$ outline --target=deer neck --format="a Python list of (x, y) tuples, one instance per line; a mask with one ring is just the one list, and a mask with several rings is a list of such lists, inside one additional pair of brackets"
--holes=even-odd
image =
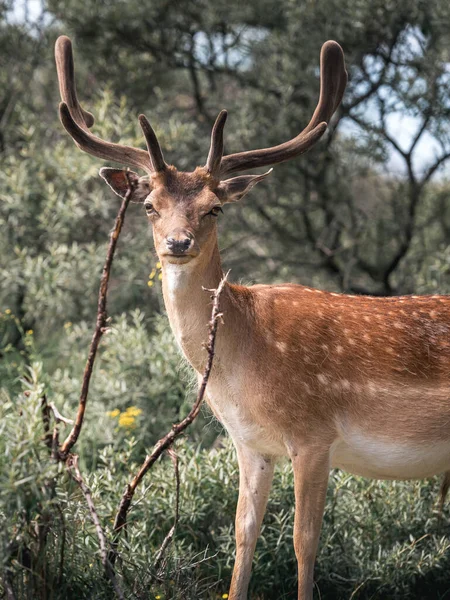
[[(202, 372), (206, 361), (206, 354), (203, 345), (207, 340), (208, 330), (207, 326), (211, 316), (211, 294), (203, 289), (216, 289), (223, 276), (219, 251), (216, 241), (210, 253), (202, 260), (195, 259), (186, 264), (182, 265), (163, 263), (163, 294), (165, 304), (172, 330), (179, 345), (187, 359), (197, 371)], [(226, 299), (228, 290), (224, 290), (221, 299), (222, 306)]]

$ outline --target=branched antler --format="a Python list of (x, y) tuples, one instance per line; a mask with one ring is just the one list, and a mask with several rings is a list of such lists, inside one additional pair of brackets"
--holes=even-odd
[[(322, 46), (320, 58), (320, 76), (321, 80), (319, 101), (311, 120), (304, 130), (292, 139), (273, 147), (242, 152), (223, 156), (223, 133), (227, 112), (222, 110), (217, 118), (212, 131), (210, 149), (205, 167), (206, 171), (217, 181), (231, 173), (280, 163), (300, 155), (309, 150), (323, 135), (332, 116), (340, 104), (347, 82), (343, 51), (338, 43), (330, 40)], [(159, 144), (155, 134), (145, 116), (141, 115), (139, 121), (147, 143), (147, 150), (108, 142), (93, 135), (88, 129), (94, 124), (94, 117), (82, 108), (77, 97), (74, 75), (74, 67), (71, 41), (67, 36), (61, 36), (56, 42), (55, 53), (62, 102), (60, 106), (60, 117), (63, 125), (80, 149), (97, 157), (144, 169), (150, 174), (164, 171), (167, 167)]]
[[(329, 40), (322, 46), (320, 58), (320, 77), (321, 81), (319, 101), (311, 120), (305, 129), (294, 138), (276, 146), (268, 148), (241, 152), (225, 156), (221, 159), (219, 169), (221, 178), (234, 172), (277, 164), (288, 160), (307, 152), (323, 135), (332, 116), (339, 106), (344, 93), (347, 81), (347, 74), (345, 67), (344, 55), (341, 47), (337, 42)], [(224, 118), (222, 111), (216, 121), (212, 138), (221, 139), (221, 130), (224, 126), (226, 117)], [(208, 158), (207, 169), (210, 164), (210, 159)], [(216, 167), (217, 158), (213, 168), (218, 168)], [(212, 139), (211, 149), (214, 144)]]
[(142, 149), (119, 144), (115, 144), (101, 139), (92, 134), (89, 130), (94, 123), (94, 116), (82, 108), (78, 100), (75, 83), (72, 45), (70, 39), (66, 36), (60, 36), (57, 40), (55, 47), (55, 55), (60, 91), (62, 101), (59, 108), (61, 123), (80, 149), (99, 158), (112, 160), (130, 166), (140, 168), (150, 173), (164, 169), (165, 164), (154, 132), (151, 144), (145, 131), (149, 152)]

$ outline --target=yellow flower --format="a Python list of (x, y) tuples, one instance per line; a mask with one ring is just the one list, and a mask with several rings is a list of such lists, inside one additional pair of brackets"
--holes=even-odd
[(116, 408), (116, 409), (113, 410), (107, 413), (109, 417), (115, 418), (119, 416), (120, 414), (120, 410)]
[(149, 278), (150, 280), (154, 278), (156, 274), (156, 269), (152, 269), (152, 270), (149, 275)]
[(155, 596), (155, 600), (161, 600), (161, 596), (160, 595), (156, 595), (158, 596)]
[(136, 426), (136, 421), (135, 417), (126, 413), (121, 413), (119, 417), (118, 423), (120, 428), (121, 427), (127, 429), (134, 429)]
[(136, 427), (135, 420), (133, 417), (125, 417), (127, 416), (122, 414), (119, 418), (119, 427), (121, 427), (125, 429), (133, 429)]
[(228, 597), (229, 597), (227, 593), (225, 593), (222, 595), (222, 599), (228, 599)]
[(67, 322), (64, 324), (64, 328), (67, 329), (71, 327), (72, 326), (72, 322)]
[(159, 272), (158, 279), (161, 280), (162, 280), (163, 277), (161, 272), (160, 274)]
[(149, 286), (147, 287), (152, 287), (154, 284), (155, 283), (151, 280), (149, 280), (147, 285)]
[(142, 412), (142, 410), (141, 409), (134, 406), (133, 406), (126, 408), (125, 414), (135, 417), (140, 415)]
[(11, 315), (11, 310), (10, 309), (6, 309), (5, 312), (5, 314), (9, 315), (10, 313)]
[(159, 269), (163, 268), (162, 267), (161, 262), (157, 262), (156, 264), (156, 268)]

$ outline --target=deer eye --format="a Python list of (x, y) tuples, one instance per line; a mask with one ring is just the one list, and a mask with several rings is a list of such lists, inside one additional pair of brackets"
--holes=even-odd
[(156, 210), (154, 208), (152, 203), (150, 202), (146, 202), (144, 205), (144, 207), (148, 216), (155, 215), (157, 215), (158, 214)]
[(207, 213), (207, 215), (210, 215), (216, 217), (220, 214), (218, 213), (223, 213), (222, 207), (218, 205), (214, 207), (213, 206), (212, 210)]

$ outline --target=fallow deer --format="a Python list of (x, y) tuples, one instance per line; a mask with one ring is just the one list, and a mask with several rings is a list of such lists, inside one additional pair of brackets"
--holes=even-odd
[[(276, 459), (287, 455), (292, 461), (295, 483), (294, 547), (298, 563), (298, 596), (303, 600), (312, 599), (313, 575), (330, 467), (338, 467), (359, 475), (385, 479), (423, 478), (450, 470), (450, 298), (442, 296), (409, 296), (384, 298), (330, 293), (299, 285), (256, 285), (249, 287), (225, 283), (221, 301), (226, 324), (218, 333), (214, 366), (207, 390), (209, 406), (230, 434), (236, 448), (240, 473), (239, 496), (236, 517), (236, 555), (229, 600), (246, 599), (254, 550), (269, 493)], [(307, 151), (321, 138), (343, 95), (347, 79), (342, 48), (332, 40), (322, 46), (320, 99), (310, 123), (298, 136), (278, 146), (223, 156), (223, 131), (227, 113), (222, 110), (214, 125), (206, 165), (184, 173), (166, 163), (153, 129), (143, 114), (139, 118), (148, 150), (108, 143), (88, 131), (95, 119), (81, 108), (76, 95), (71, 41), (61, 36), (56, 43), (56, 58), (62, 101), (59, 114), (64, 127), (82, 151), (145, 171), (145, 176), (129, 173), (134, 188), (132, 200), (143, 205), (153, 229), (155, 248), (162, 266), (164, 300), (172, 330), (183, 353), (197, 373), (202, 373), (206, 358), (202, 349), (210, 310), (209, 297), (201, 288), (216, 288), (223, 277), (217, 239), (216, 220), (224, 203), (237, 201), (270, 173), (225, 178), (233, 173), (283, 162)], [(122, 169), (102, 168), (100, 174), (117, 195), (124, 196), (129, 185)]]

